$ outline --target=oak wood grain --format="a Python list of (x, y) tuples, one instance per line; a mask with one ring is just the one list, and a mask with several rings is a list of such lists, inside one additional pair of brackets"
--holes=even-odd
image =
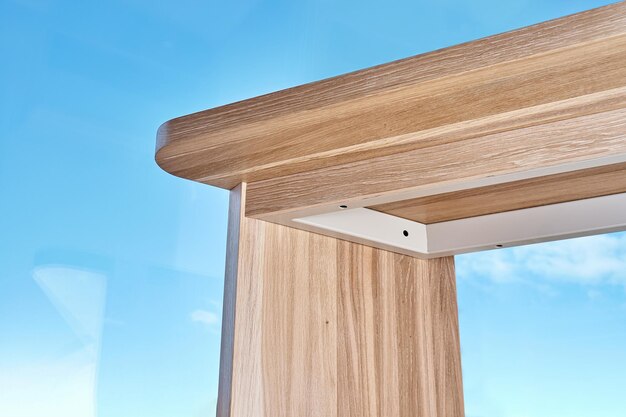
[(447, 143), (413, 151), (281, 177), (249, 184), (246, 215), (259, 217), (324, 204), (347, 204), (374, 196), (389, 195), (392, 199), (395, 194), (409, 190), (426, 189), (441, 185), (459, 183), (473, 179), (482, 179), (494, 176), (522, 172), (569, 163), (626, 153), (626, 108), (491, 135), (483, 136), (454, 143)]
[(456, 302), (453, 258), (449, 257), (425, 261), (340, 240), (339, 244), (338, 349), (338, 416), (464, 416)]
[(227, 280), (234, 281), (225, 286), (225, 299), (234, 300), (234, 320), (225, 320), (223, 335), (233, 340), (223, 343), (222, 358), (223, 374), (232, 368), (232, 376), (220, 378), (220, 395), (231, 395), (218, 400), (219, 417), (259, 416), (380, 417), (460, 417), (464, 415), (454, 268), (453, 257), (422, 260), (241, 216), (246, 201), (245, 186), (233, 190), (229, 236), (236, 250), (229, 250)]
[[(156, 159), (160, 166), (173, 174), (229, 189), (243, 181), (253, 182), (269, 180), (380, 158), (509, 131), (622, 108), (626, 106), (622, 89), (626, 86), (626, 4), (621, 2), (612, 5), (515, 31), (426, 54), (175, 119), (164, 124), (159, 131)], [(313, 187), (319, 195), (325, 191), (321, 188)]]
[(600, 167), (494, 185), (400, 201), (369, 207), (379, 211), (427, 224), (453, 220), (551, 204), (565, 202), (626, 192), (626, 164), (615, 164)]

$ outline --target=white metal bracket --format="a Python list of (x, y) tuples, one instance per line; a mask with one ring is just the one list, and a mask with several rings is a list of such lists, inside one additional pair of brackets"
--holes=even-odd
[(348, 209), (293, 219), (299, 227), (355, 242), (424, 258), (438, 257), (483, 250), (603, 233), (626, 230), (626, 194), (612, 195), (518, 210), (431, 224), (424, 224), (365, 208)]

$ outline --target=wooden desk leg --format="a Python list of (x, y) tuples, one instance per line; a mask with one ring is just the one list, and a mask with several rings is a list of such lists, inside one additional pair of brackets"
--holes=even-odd
[(245, 183), (231, 192), (223, 322), (218, 417), (300, 417), (374, 417), (460, 417), (464, 415), (454, 266), (453, 257), (422, 260), (332, 238), (244, 217)]

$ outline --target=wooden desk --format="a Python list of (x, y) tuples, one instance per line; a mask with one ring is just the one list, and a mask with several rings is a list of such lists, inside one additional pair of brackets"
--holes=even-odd
[(458, 253), (626, 229), (626, 4), (622, 2), (538, 25), (174, 119), (160, 126), (157, 141), (156, 163), (174, 175), (231, 190), (218, 416), (405, 416), (452, 417), (464, 414), (453, 256)]

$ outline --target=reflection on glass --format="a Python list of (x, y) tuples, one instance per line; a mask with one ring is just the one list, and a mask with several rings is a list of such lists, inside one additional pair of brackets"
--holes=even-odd
[[(0, 2), (0, 379), (0, 417), (173, 417), (214, 416), (217, 387), (228, 193), (167, 175), (154, 164), (155, 131), (161, 122), (180, 115), (512, 29), (610, 3), (598, 0), (548, 2), (544, 0), (408, 1), (364, 5), (360, 2), (264, 2), (245, 0), (226, 2), (129, 0), (122, 2), (87, 2), (63, 0), (5, 0)], [(544, 416), (618, 416), (625, 408), (619, 389), (625, 385), (623, 283), (624, 237), (616, 235), (547, 246), (550, 257), (533, 247), (462, 256), (458, 268), (466, 399), (469, 417)]]

